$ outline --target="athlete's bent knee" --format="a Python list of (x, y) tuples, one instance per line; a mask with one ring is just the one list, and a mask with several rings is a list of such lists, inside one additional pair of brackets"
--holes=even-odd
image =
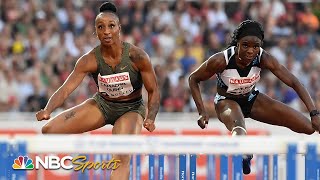
[(42, 129), (42, 134), (48, 134), (52, 133), (51, 129), (53, 128), (49, 128), (51, 127), (47, 124), (43, 126)]
[(308, 135), (310, 135), (314, 133), (316, 131), (312, 128), (308, 128), (304, 133)]

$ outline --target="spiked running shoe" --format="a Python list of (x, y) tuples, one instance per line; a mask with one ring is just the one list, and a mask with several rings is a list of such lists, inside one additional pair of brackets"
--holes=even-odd
[(243, 174), (250, 174), (251, 170), (251, 160), (253, 157), (253, 155), (245, 155), (242, 160), (243, 170)]

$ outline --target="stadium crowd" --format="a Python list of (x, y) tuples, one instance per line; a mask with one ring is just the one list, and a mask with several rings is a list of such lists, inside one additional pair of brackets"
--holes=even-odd
[[(227, 2), (204, 0), (193, 1), (181, 0), (174, 1), (154, 0), (114, 0), (119, 9), (123, 40), (143, 48), (149, 55), (157, 76), (161, 95), (161, 112), (193, 112), (197, 110), (187, 87), (187, 76), (207, 58), (223, 49), (227, 46), (234, 28), (242, 21), (246, 19), (256, 20), (263, 24), (265, 31), (265, 40), (263, 47), (278, 59), (280, 63), (286, 66), (306, 87), (320, 110), (320, 30), (319, 26), (320, 4), (315, 2), (291, 3), (286, 1), (276, 0), (264, 1), (260, 0), (252, 1), (243, 0), (231, 2)], [(0, 1), (0, 31), (1, 35), (0, 52), (0, 111), (5, 112), (15, 111), (30, 112), (36, 111), (44, 107), (48, 99), (52, 94), (66, 79), (68, 75), (72, 70), (77, 59), (99, 43), (94, 33), (94, 20), (99, 7), (102, 1), (84, 0), (11, 0), (9, 1)], [(294, 90), (282, 83), (271, 73), (264, 70), (257, 88), (268, 95), (285, 103), (305, 113), (306, 109)], [(95, 93), (97, 88), (89, 74), (79, 88), (67, 99), (62, 108), (68, 108), (80, 103)], [(201, 85), (206, 107), (210, 109), (211, 117), (215, 116), (213, 100), (216, 92), (216, 80), (215, 76)]]

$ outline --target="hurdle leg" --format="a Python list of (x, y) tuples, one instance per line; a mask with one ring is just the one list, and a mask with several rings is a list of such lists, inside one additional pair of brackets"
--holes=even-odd
[(8, 151), (7, 162), (5, 170), (6, 168), (6, 172), (5, 172), (7, 177), (5, 178), (8, 179), (12, 179), (14, 178), (15, 180), (15, 175), (11, 166), (12, 166), (12, 161), (13, 163), (15, 158), (17, 158), (13, 156), (15, 156), (12, 145), (11, 143), (7, 142), (6, 145), (7, 145), (6, 149), (7, 153)]
[(262, 179), (264, 180), (268, 180), (269, 178), (269, 155), (263, 155), (263, 165), (262, 169), (263, 169)]
[(136, 156), (136, 180), (140, 180), (141, 178), (141, 156), (142, 155), (138, 154)]
[(216, 174), (215, 156), (211, 154), (210, 154), (208, 155), (207, 156), (207, 180), (215, 180), (216, 176), (215, 174)]
[(189, 179), (192, 180), (196, 180), (196, 169), (197, 159), (197, 155), (195, 154), (191, 154), (190, 156), (190, 160), (189, 164), (190, 174)]
[(0, 167), (4, 167), (3, 168), (0, 172), (0, 179), (6, 179), (7, 164), (10, 164), (8, 160), (7, 161), (8, 157), (7, 148), (7, 143), (5, 142), (0, 142)]
[(297, 145), (295, 144), (289, 144), (288, 147), (288, 151), (286, 161), (287, 165), (287, 172), (286, 174), (287, 180), (297, 180), (296, 170), (297, 170), (296, 166), (297, 158), (296, 159), (297, 151)]
[(164, 180), (164, 155), (159, 155), (158, 158), (158, 180)]
[(278, 180), (278, 155), (274, 154), (276, 155), (273, 155), (273, 167), (272, 165), (273, 171), (272, 169), (273, 174), (272, 177), (273, 175), (273, 180)]
[(242, 155), (233, 155), (232, 158), (232, 180), (243, 180), (242, 169)]
[(133, 173), (134, 175), (133, 170), (133, 161), (134, 155), (131, 155), (129, 168), (130, 170), (129, 176), (129, 180), (133, 180)]
[(149, 180), (154, 180), (155, 175), (154, 174), (154, 156), (155, 155), (151, 154), (149, 156)]
[(186, 180), (186, 156), (185, 154), (181, 154), (180, 156), (179, 154), (179, 180)]
[(317, 180), (320, 180), (320, 159), (318, 159), (317, 162)]
[(307, 150), (305, 158), (305, 179), (307, 180), (311, 179), (315, 179), (316, 180), (317, 176), (317, 158), (316, 145), (314, 144), (308, 144), (307, 146)]
[(318, 158), (317, 161), (317, 180), (320, 180), (320, 158)]
[(228, 180), (228, 156), (226, 155), (220, 155), (220, 180)]

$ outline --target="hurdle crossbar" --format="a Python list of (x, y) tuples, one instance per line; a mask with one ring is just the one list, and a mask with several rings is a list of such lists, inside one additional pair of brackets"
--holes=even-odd
[(246, 153), (255, 154), (287, 154), (287, 144), (294, 143), (298, 145), (297, 153), (305, 154), (308, 142), (316, 144), (318, 153), (320, 153), (320, 142), (318, 138), (312, 137), (300, 137), (302, 138), (284, 136), (276, 137), (268, 136), (264, 137), (250, 136), (233, 137), (227, 136), (208, 136), (204, 137), (194, 136), (151, 136), (129, 135), (115, 135), (111, 136), (97, 135), (93, 136), (87, 135), (34, 135), (29, 136), (27, 135), (21, 136), (17, 135), (14, 139), (16, 141), (23, 141), (27, 142), (27, 148), (29, 152), (36, 153), (116, 153), (135, 154), (139, 153), (152, 154), (197, 154), (201, 153), (208, 154), (242, 154)]

